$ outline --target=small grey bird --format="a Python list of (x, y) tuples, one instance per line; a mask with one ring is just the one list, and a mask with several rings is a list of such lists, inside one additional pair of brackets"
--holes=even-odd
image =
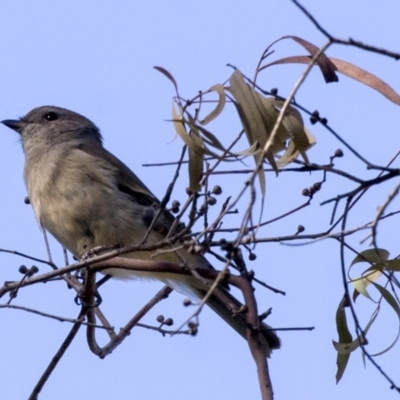
[[(48, 231), (67, 249), (78, 258), (97, 246), (110, 246), (117, 245), (122, 247), (141, 243), (158, 209), (159, 201), (132, 171), (123, 163), (103, 147), (100, 131), (90, 120), (79, 114), (59, 107), (43, 106), (32, 110), (24, 117), (19, 120), (4, 120), (2, 123), (20, 134), (25, 155), (24, 175), (30, 201), (39, 224)], [(112, 269), (106, 272), (117, 277), (135, 277), (156, 279), (183, 293), (189, 292), (201, 298), (207, 293), (208, 288), (205, 283), (194, 277), (175, 274), (132, 271)], [(241, 304), (225, 287), (219, 286), (206, 303), (241, 335), (245, 337), (246, 323), (243, 315), (235, 315)], [(133, 252), (123, 256), (137, 259), (160, 260), (181, 264), (183, 258), (188, 265), (213, 268), (202, 255), (189, 253), (182, 249), (177, 252), (166, 252), (153, 257), (150, 251)], [(156, 243), (163, 239), (174, 221), (174, 216), (165, 209), (156, 222), (147, 242), (151, 244)], [(270, 327), (263, 322), (259, 337), (267, 357), (272, 349), (280, 348), (280, 339)]]

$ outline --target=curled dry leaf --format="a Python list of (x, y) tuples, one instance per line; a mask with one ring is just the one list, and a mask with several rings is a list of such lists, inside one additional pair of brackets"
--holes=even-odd
[[(249, 155), (253, 156), (257, 165), (261, 165), (265, 158), (277, 174), (279, 172), (278, 168), (291, 162), (300, 155), (308, 162), (306, 151), (314, 144), (315, 140), (306, 130), (300, 113), (294, 108), (289, 106), (273, 138), (271, 136), (278, 118), (283, 102), (272, 98), (267, 98), (256, 91), (249, 85), (245, 81), (242, 74), (236, 70), (230, 78), (230, 87), (226, 88), (221, 85), (215, 85), (209, 90), (218, 92), (219, 98), (217, 106), (199, 124), (188, 112), (183, 110), (179, 103), (173, 102), (172, 113), (173, 121), (176, 132), (189, 148), (190, 189), (194, 191), (199, 191), (198, 182), (203, 170), (203, 163), (205, 155), (220, 159), (224, 156), (240, 156)], [(234, 103), (250, 146), (244, 151), (238, 153), (228, 152), (213, 133), (201, 126), (215, 119), (223, 111), (226, 101), (226, 89), (234, 96)], [(265, 177), (264, 170), (260, 167), (258, 174), (262, 195), (265, 196)], [(220, 156), (211, 150), (208, 146), (221, 151), (225, 154)]]
[[(185, 114), (187, 118), (182, 121), (190, 127), (190, 131), (189, 135), (193, 138), (196, 144), (202, 148), (203, 155), (206, 154), (212, 157), (216, 158), (220, 158), (219, 155), (212, 151), (206, 146), (205, 141), (212, 145), (212, 146), (217, 148), (221, 147), (223, 150), (222, 144), (210, 133), (203, 138), (201, 134), (204, 130), (203, 128), (196, 124), (194, 118), (186, 110)], [(191, 150), (196, 151), (196, 146)]]
[[(251, 147), (256, 143), (256, 150), (254, 154), (255, 161), (258, 165), (261, 161), (262, 156), (261, 151), (265, 146), (268, 141), (277, 117), (275, 111), (267, 99), (259, 94), (245, 82), (241, 73), (236, 70), (232, 75), (230, 79), (230, 91), (234, 97), (236, 107), (249, 143)], [(265, 154), (265, 157), (277, 174), (278, 170), (274, 157), (273, 148), (274, 140)], [(276, 135), (287, 136), (285, 128), (281, 125)], [(259, 179), (265, 181), (264, 173), (260, 170)]]
[[(232, 75), (229, 81), (230, 85), (229, 91), (231, 92), (235, 99), (234, 103), (250, 146), (256, 143), (258, 148), (256, 149), (258, 150), (263, 148), (268, 139), (270, 131), (267, 130), (264, 122), (265, 118), (262, 111), (263, 108), (262, 103), (257, 93), (246, 84), (241, 73), (236, 70)], [(260, 168), (258, 174), (262, 195), (265, 196), (265, 178), (264, 171)], [(278, 171), (273, 155), (269, 150), (265, 155), (271, 165), (277, 173)], [(254, 153), (255, 163), (258, 165), (262, 162), (262, 153), (258, 151)]]
[[(277, 162), (281, 167), (283, 164), (283, 160), (285, 160), (286, 164), (291, 162), (300, 155), (301, 155), (305, 162), (309, 164), (309, 160), (306, 151), (310, 149), (316, 142), (315, 138), (304, 128), (304, 123), (301, 115), (299, 111), (293, 107), (289, 106), (286, 111), (283, 121), (284, 126), (289, 135), (290, 141), (286, 151), (283, 155)], [(279, 113), (284, 101), (272, 99), (272, 103), (276, 108)]]
[[(172, 104), (172, 120), (176, 131), (179, 136), (188, 147), (189, 151), (188, 170), (189, 168), (189, 187), (193, 193), (200, 190), (200, 181), (203, 171), (203, 166), (204, 156), (207, 155), (218, 159), (222, 158), (220, 156), (208, 148), (205, 142), (214, 147), (220, 150), (225, 151), (222, 145), (214, 135), (200, 126), (196, 124), (194, 118), (187, 112), (184, 114), (186, 118), (183, 117), (182, 110), (178, 111), (176, 107), (180, 107), (174, 101)], [(188, 133), (185, 126), (188, 126), (190, 130)]]
[(184, 121), (181, 114), (176, 110), (175, 101), (172, 104), (172, 121), (175, 129), (177, 133), (187, 146), (193, 151), (197, 152), (201, 156), (203, 156), (206, 150), (196, 142), (193, 137), (188, 134), (185, 128)]
[(223, 151), (223, 152), (227, 152), (227, 150), (223, 147), (222, 143), (218, 140), (216, 136), (209, 131), (207, 130), (203, 127), (199, 125), (195, 124), (193, 118), (192, 119), (188, 121), (184, 121), (190, 126), (190, 128), (198, 130), (202, 134), (204, 142), (205, 142), (217, 149)]
[[(283, 155), (276, 161), (278, 166), (281, 168), (289, 164), (299, 157), (301, 154), (303, 158), (308, 163), (308, 158), (305, 152), (301, 153), (295, 145), (294, 141), (290, 140), (288, 145)], [(308, 149), (316, 144), (316, 140), (314, 136), (305, 128), (302, 129), (307, 137), (308, 143)]]
[[(278, 118), (279, 111), (275, 107), (276, 104), (274, 99), (265, 97), (258, 93), (254, 91), (257, 99), (261, 104), (259, 109), (263, 120), (265, 129), (266, 135), (262, 135), (259, 139), (260, 147), (265, 148), (266, 143), (270, 138), (270, 134), (274, 128), (275, 125)], [(270, 152), (274, 155), (285, 148), (285, 142), (290, 138), (290, 134), (287, 129), (284, 123), (281, 123), (271, 143), (270, 148)]]
[(223, 110), (226, 102), (226, 98), (225, 89), (222, 84), (216, 84), (209, 89), (209, 91), (213, 91), (217, 92), (219, 98), (218, 101), (217, 105), (204, 119), (200, 121), (200, 124), (205, 125), (217, 117)]
[(261, 151), (257, 143), (253, 143), (251, 146), (244, 150), (237, 152), (233, 153), (237, 156), (241, 156), (245, 157), (250, 156), (254, 156), (254, 154)]
[(192, 192), (196, 192), (200, 190), (200, 186), (199, 182), (203, 171), (203, 158), (205, 151), (201, 137), (192, 129), (189, 135), (186, 130), (182, 114), (177, 111), (173, 101), (172, 108), (173, 123), (177, 133), (188, 147), (189, 151), (189, 160), (188, 164), (189, 178), (189, 187)]
[[(268, 141), (271, 140), (270, 135), (276, 123), (283, 101), (264, 97), (245, 82), (239, 71), (235, 71), (230, 80), (231, 87), (229, 89), (234, 97), (241, 121), (251, 148), (239, 154), (243, 154), (247, 153), (251, 150), (257, 162), (260, 156), (259, 151), (264, 148)], [(314, 137), (312, 137), (304, 127), (303, 120), (299, 111), (293, 107), (289, 106), (286, 111), (283, 120), (270, 144), (269, 148), (265, 156), (275, 171), (278, 172), (278, 168), (286, 165), (294, 160), (301, 154), (305, 161), (308, 162), (308, 158), (305, 152), (316, 142)], [(277, 152), (285, 151), (283, 155), (276, 161)], [(289, 141), (289, 145), (285, 144)]]

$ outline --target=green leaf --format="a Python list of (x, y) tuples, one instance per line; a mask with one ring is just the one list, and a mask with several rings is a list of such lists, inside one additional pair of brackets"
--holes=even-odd
[(200, 179), (202, 175), (203, 171), (203, 157), (199, 156), (199, 154), (189, 148), (189, 162), (188, 166), (189, 176), (189, 187), (192, 192), (196, 192), (200, 191)]
[(385, 300), (388, 304), (395, 312), (399, 320), (399, 327), (397, 335), (392, 344), (382, 351), (372, 355), (375, 356), (380, 355), (386, 352), (392, 348), (397, 342), (398, 339), (400, 335), (400, 308), (398, 303), (394, 297), (387, 289), (380, 285), (376, 283), (372, 282), (372, 283), (380, 293)]
[[(346, 315), (345, 310), (346, 299), (344, 296), (339, 305), (336, 314), (336, 325), (340, 343), (348, 343), (352, 341), (352, 336), (348, 328)], [(346, 354), (342, 354), (338, 352), (337, 359), (337, 365), (336, 382), (338, 383), (343, 375), (350, 357), (350, 353)], [(334, 345), (339, 343), (333, 342)]]
[(392, 271), (400, 271), (400, 260), (398, 259), (395, 259), (391, 260), (387, 260), (384, 264), (385, 268)]
[(363, 276), (355, 279), (351, 280), (351, 282), (355, 289), (353, 293), (353, 301), (355, 301), (360, 293), (372, 301), (373, 301), (366, 289), (369, 284), (380, 277), (383, 269), (383, 266), (390, 254), (387, 250), (383, 249), (368, 249), (358, 254), (353, 260), (350, 267), (357, 263), (366, 262), (372, 264), (365, 272), (364, 270)]
[(387, 250), (377, 248), (379, 249), (372, 249), (366, 250), (358, 254), (353, 260), (351, 264), (351, 266), (357, 263), (364, 262), (368, 262), (372, 264), (379, 263), (380, 263), (387, 260), (390, 254)]

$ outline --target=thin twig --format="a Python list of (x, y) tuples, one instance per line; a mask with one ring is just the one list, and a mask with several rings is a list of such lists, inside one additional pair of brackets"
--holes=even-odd
[(63, 356), (69, 347), (79, 330), (83, 322), (84, 317), (87, 310), (81, 310), (77, 318), (77, 322), (73, 326), (57, 352), (54, 356), (46, 369), (42, 375), (29, 396), (28, 400), (37, 400), (40, 393), (51, 374), (55, 369)]

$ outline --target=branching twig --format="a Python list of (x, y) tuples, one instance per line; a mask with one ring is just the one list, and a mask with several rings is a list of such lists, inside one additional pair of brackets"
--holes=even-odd
[(317, 29), (322, 33), (333, 43), (352, 46), (359, 48), (363, 50), (372, 52), (395, 59), (396, 60), (400, 60), (400, 53), (393, 52), (383, 48), (381, 48), (360, 42), (360, 41), (349, 38), (348, 40), (345, 40), (337, 38), (328, 33), (326, 29), (323, 28), (307, 9), (303, 6), (296, 0), (291, 0), (312, 22)]

